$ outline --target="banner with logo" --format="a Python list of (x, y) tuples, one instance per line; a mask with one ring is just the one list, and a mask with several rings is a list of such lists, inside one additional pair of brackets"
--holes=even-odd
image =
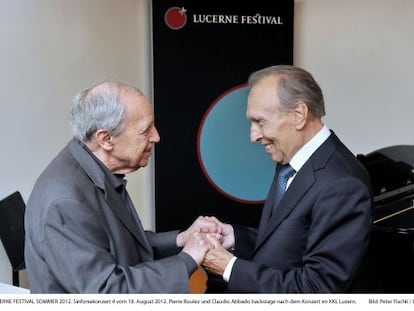
[(259, 220), (263, 202), (266, 197), (273, 177), (275, 165), (259, 144), (251, 144), (249, 136), (249, 123), (245, 116), (247, 94), (248, 90), (246, 84), (249, 74), (254, 71), (270, 65), (293, 63), (293, 32), (294, 0), (267, 1), (263, 0), (236, 3), (222, 0), (202, 1), (152, 0), (153, 57), (153, 97), (157, 128), (162, 138), (155, 148), (155, 191), (156, 231), (185, 228), (199, 215), (214, 215), (223, 221), (242, 225), (257, 226)]

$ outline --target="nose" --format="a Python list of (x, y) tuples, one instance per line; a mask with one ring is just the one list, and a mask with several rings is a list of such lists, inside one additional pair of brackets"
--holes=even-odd
[(160, 136), (158, 131), (155, 126), (153, 126), (151, 131), (150, 140), (153, 143), (158, 143), (160, 140)]
[(253, 122), (252, 122), (250, 126), (250, 141), (253, 143), (257, 142), (261, 140), (263, 136), (260, 129), (258, 125)]

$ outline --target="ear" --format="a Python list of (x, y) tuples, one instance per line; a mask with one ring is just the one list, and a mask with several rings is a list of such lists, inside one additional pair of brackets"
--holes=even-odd
[(96, 142), (99, 146), (101, 148), (106, 151), (111, 151), (113, 148), (112, 136), (105, 130), (98, 130), (95, 134)]
[(308, 111), (308, 106), (303, 102), (299, 102), (294, 109), (294, 113), (295, 125), (297, 130), (300, 130), (304, 128), (307, 121), (309, 110)]

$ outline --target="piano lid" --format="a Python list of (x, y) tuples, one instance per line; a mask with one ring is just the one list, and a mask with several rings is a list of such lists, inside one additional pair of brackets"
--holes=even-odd
[(364, 155), (358, 155), (357, 157), (367, 169), (370, 175), (375, 201), (376, 202), (396, 197), (410, 193), (414, 193), (414, 145), (397, 145), (380, 149)]

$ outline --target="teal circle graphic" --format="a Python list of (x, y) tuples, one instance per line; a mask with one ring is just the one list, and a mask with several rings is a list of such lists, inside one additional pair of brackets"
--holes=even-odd
[(218, 97), (210, 106), (206, 112), (201, 123), (198, 136), (198, 158), (204, 174), (210, 183), (222, 194), (236, 201), (253, 204), (263, 202), (267, 195), (274, 174), (275, 164), (265, 152), (262, 146), (258, 143), (254, 144), (250, 142), (250, 124), (246, 116), (248, 87), (244, 84), (233, 88)]

